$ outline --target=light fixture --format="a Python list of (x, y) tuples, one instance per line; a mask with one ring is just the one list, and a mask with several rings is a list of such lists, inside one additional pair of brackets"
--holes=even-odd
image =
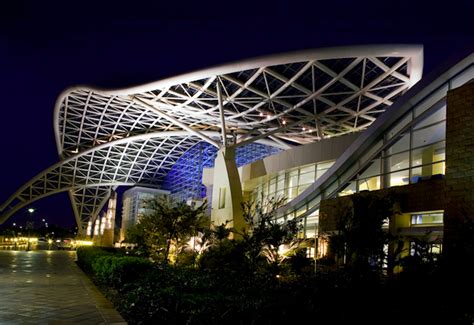
[(30, 213), (32, 213), (36, 210), (33, 208), (29, 208), (28, 211)]

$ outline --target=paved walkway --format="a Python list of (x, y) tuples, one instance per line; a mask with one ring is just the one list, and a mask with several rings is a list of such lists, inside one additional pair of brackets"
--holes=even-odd
[(76, 252), (60, 251), (12, 251), (0, 250), (0, 324), (126, 324), (124, 320), (79, 268), (75, 265)]

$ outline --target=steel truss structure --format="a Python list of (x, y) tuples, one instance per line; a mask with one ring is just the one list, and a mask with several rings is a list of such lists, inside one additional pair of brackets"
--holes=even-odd
[(60, 161), (42, 172), (25, 184), (0, 207), (1, 223), (18, 211), (38, 199), (63, 191), (69, 192), (79, 228), (84, 229), (88, 221), (95, 218), (108, 198), (111, 188), (123, 185), (160, 185), (177, 160), (188, 150), (202, 140), (216, 147), (229, 146), (240, 147), (256, 142), (282, 149), (365, 129), (398, 97), (421, 78), (423, 61), (422, 46), (400, 45), (379, 45), (312, 50), (254, 59), (200, 71), (136, 87), (111, 91), (92, 88), (87, 86), (70, 88), (61, 94), (56, 103), (54, 122), (57, 147)]

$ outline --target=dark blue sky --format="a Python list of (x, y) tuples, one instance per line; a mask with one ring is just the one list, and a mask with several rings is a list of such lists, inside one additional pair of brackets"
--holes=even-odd
[[(438, 6), (435, 2), (401, 1), (276, 1), (155, 1), (85, 1), (76, 2), (64, 1), (14, 1), (11, 5), (0, 4), (0, 140), (2, 153), (0, 161), (0, 202), (4, 201), (29, 179), (58, 160), (53, 131), (53, 109), (56, 98), (63, 89), (78, 84), (88, 84), (103, 87), (122, 87), (146, 82), (222, 63), (273, 53), (329, 46), (384, 43), (417, 43), (425, 45), (425, 74), (447, 60), (466, 55), (474, 50), (473, 1), (450, 1)], [(58, 195), (34, 204), (38, 215), (64, 225), (72, 225), (74, 221), (67, 195)]]

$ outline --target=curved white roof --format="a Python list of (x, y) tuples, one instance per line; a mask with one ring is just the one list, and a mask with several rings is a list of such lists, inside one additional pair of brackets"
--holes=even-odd
[(69, 191), (79, 226), (96, 216), (108, 197), (110, 187), (126, 184), (158, 184), (181, 155), (198, 142), (204, 140), (218, 147), (222, 145), (224, 135), (234, 146), (242, 146), (257, 140), (270, 145), (285, 148), (365, 129), (398, 97), (421, 78), (423, 63), (423, 48), (417, 45), (379, 45), (318, 49), (264, 57), (216, 67), (126, 89), (104, 90), (86, 86), (72, 87), (63, 92), (57, 100), (54, 117), (55, 135), (61, 161), (38, 175), (14, 194), (0, 209), (3, 216), (0, 220), (5, 220), (17, 210), (42, 197), (62, 191)]

